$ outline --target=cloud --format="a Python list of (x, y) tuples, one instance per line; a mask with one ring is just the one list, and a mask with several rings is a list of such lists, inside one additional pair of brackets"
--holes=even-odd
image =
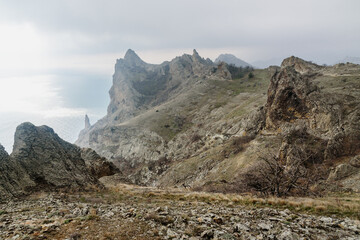
[[(245, 47), (249, 49), (263, 48), (272, 49), (271, 56), (265, 54), (249, 55), (244, 57), (261, 59), (271, 57), (275, 54), (280, 55), (295, 53), (311, 58), (321, 54), (323, 59), (351, 53), (360, 54), (358, 43), (360, 39), (360, 32), (356, 31), (360, 23), (358, 12), (360, 8), (360, 2), (356, 0), (322, 0), (314, 1), (306, 0), (299, 2), (284, 0), (276, 0), (272, 1), (264, 0), (245, 1), (227, 0), (223, 1), (205, 0), (189, 1), (191, 0), (117, 1), (113, 0), (99, 1), (79, 0), (75, 1), (65, 0), (61, 1), (49, 0), (20, 1), (15, 0), (2, 3), (1, 9), (5, 9), (0, 20), (18, 22), (30, 22), (38, 27), (41, 31), (50, 36), (52, 42), (57, 50), (57, 54), (90, 54), (99, 54), (121, 52), (129, 48), (141, 51), (158, 49), (219, 48), (234, 48)], [(325, 54), (323, 49), (327, 50)]]
[[(81, 114), (88, 112), (98, 118), (105, 113), (109, 98), (107, 92), (110, 87), (116, 59), (122, 57), (128, 48), (132, 48), (148, 63), (159, 63), (185, 53), (191, 53), (194, 48), (204, 57), (216, 58), (221, 53), (232, 53), (248, 62), (255, 62), (264, 67), (269, 64), (279, 64), (279, 59), (294, 55), (320, 63), (331, 64), (348, 56), (360, 56), (360, 19), (359, 14), (360, 0), (306, 0), (300, 1), (278, 0), (195, 0), (131, 0), (34, 0), (30, 1), (16, 0), (0, 0), (0, 113), (0, 121), (12, 124), (28, 119), (40, 124), (52, 123), (56, 129), (65, 119), (60, 120), (59, 116), (67, 116), (68, 122), (66, 129), (72, 122), (82, 122)], [(71, 131), (69, 139), (73, 139), (76, 131)], [(6, 133), (1, 141), (9, 138)], [(65, 132), (65, 127), (60, 127), (60, 131)], [(2, 133), (6, 129), (0, 129), (0, 138)], [(13, 112), (21, 112), (20, 117)]]

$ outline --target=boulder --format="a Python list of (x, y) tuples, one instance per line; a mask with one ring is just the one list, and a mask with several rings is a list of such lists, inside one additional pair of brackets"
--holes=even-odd
[(354, 174), (360, 172), (360, 169), (353, 166), (345, 163), (346, 164), (341, 164), (337, 166), (334, 170), (330, 172), (328, 179), (328, 181), (334, 181), (341, 180)]

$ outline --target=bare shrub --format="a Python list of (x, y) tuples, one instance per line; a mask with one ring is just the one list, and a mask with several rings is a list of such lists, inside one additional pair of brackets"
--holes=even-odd
[(201, 140), (201, 136), (197, 134), (194, 134), (191, 138), (191, 143), (197, 142), (197, 141)]
[(304, 195), (308, 194), (310, 185), (312, 182), (308, 170), (302, 165), (307, 159), (298, 158), (286, 163), (284, 160), (279, 159), (279, 157), (273, 154), (269, 154), (259, 158), (261, 159), (260, 163), (251, 170), (245, 175), (245, 181), (247, 186), (251, 189), (255, 190), (265, 196), (272, 195), (280, 197), (289, 195), (291, 194)]

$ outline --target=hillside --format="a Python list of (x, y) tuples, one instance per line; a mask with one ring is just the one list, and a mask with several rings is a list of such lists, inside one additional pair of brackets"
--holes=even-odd
[[(85, 116), (85, 126), (77, 143), (87, 148), (81, 148), (64, 141), (49, 127), (23, 123), (16, 129), (14, 149), (10, 156), (0, 145), (0, 238), (9, 239), (258, 239), (298, 239), (307, 238), (357, 239), (359, 235), (360, 124), (360, 66), (353, 64), (339, 64), (329, 67), (320, 66), (295, 57), (286, 58), (281, 66), (258, 70), (230, 67), (226, 63), (215, 64), (200, 57), (196, 51), (159, 65), (146, 64), (130, 49), (124, 59), (118, 59), (110, 94), (111, 102), (106, 116), (92, 126)], [(109, 163), (106, 157), (115, 164)]]
[[(331, 186), (341, 186), (358, 191), (359, 187), (355, 180), (359, 175), (358, 166), (351, 163), (359, 152), (359, 110), (360, 66), (351, 64), (341, 64), (329, 67), (319, 66), (295, 57), (291, 57), (283, 61), (281, 68), (275, 67), (247, 72), (230, 68), (224, 62), (218, 65), (204, 59), (194, 50), (193, 55), (184, 55), (159, 65), (148, 64), (143, 61), (130, 49), (123, 58), (117, 61), (112, 87), (110, 91), (111, 102), (109, 106), (107, 116), (92, 126), (82, 131), (77, 142), (80, 146), (92, 148), (115, 163), (121, 169), (123, 180), (142, 185), (188, 187), (213, 191), (235, 191), (262, 190), (245, 180), (260, 177), (253, 174), (255, 168), (265, 159), (274, 159), (268, 164), (280, 164), (282, 168), (304, 173), (296, 177), (298, 182), (306, 181), (309, 186), (322, 182), (321, 188), (327, 188), (327, 176), (335, 174), (336, 184)], [(307, 175), (317, 176), (307, 181)], [(340, 163), (346, 166), (334, 168)], [(340, 177), (338, 171), (346, 171)], [(287, 174), (292, 171), (283, 171)]]

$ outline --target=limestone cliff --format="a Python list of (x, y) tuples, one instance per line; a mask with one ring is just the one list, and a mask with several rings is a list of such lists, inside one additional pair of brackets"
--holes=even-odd
[[(159, 131), (152, 131), (149, 127), (150, 122), (146, 122), (140, 125), (132, 124), (136, 121), (143, 121), (148, 120), (153, 117), (153, 111), (159, 112), (161, 110), (154, 110), (156, 107), (175, 102), (176, 105), (183, 100), (184, 96), (189, 95), (193, 95), (197, 88), (203, 83), (204, 79), (218, 79), (227, 80), (231, 79), (231, 74), (224, 64), (217, 66), (208, 59), (206, 60), (200, 57), (198, 53), (194, 50), (192, 55), (185, 54), (181, 57), (177, 57), (169, 62), (165, 62), (159, 65), (147, 64), (138, 57), (135, 52), (129, 49), (125, 55), (124, 59), (117, 60), (115, 67), (115, 72), (113, 78), (113, 85), (109, 91), (110, 97), (110, 102), (107, 115), (102, 119), (88, 129), (84, 129), (80, 134), (76, 144), (83, 147), (89, 147), (94, 149), (102, 155), (115, 161), (125, 158), (135, 161), (142, 160), (155, 160), (163, 156), (166, 143), (169, 139), (164, 138)], [(184, 116), (180, 116), (176, 109), (170, 109), (168, 105), (166, 109), (172, 112), (168, 115), (170, 123), (160, 127), (167, 126), (167, 130), (175, 134), (184, 127), (186, 120)], [(162, 112), (155, 115), (163, 115), (163, 110)], [(183, 103), (188, 104), (186, 99)], [(147, 136), (141, 139), (142, 135)], [(156, 144), (156, 150), (153, 149)]]
[[(351, 64), (323, 67), (292, 56), (284, 60), (281, 67), (274, 67), (267, 69), (233, 68), (224, 63), (215, 64), (200, 57), (196, 51), (191, 55), (184, 55), (159, 65), (146, 64), (130, 49), (123, 58), (117, 61), (112, 87), (110, 91), (111, 102), (109, 106), (107, 116), (89, 128), (82, 131), (77, 142), (80, 146), (92, 148), (121, 168), (123, 178), (137, 184), (148, 185), (189, 187), (208, 190), (224, 190), (239, 191), (242, 178), (252, 166), (256, 165), (262, 157), (271, 152), (277, 155), (281, 161), (291, 164), (297, 159), (306, 159), (302, 167), (307, 168), (310, 172), (322, 169), (318, 179), (326, 179), (340, 161), (346, 163), (359, 152), (360, 127), (359, 118), (360, 66)], [(354, 174), (351, 165), (349, 174)]]

